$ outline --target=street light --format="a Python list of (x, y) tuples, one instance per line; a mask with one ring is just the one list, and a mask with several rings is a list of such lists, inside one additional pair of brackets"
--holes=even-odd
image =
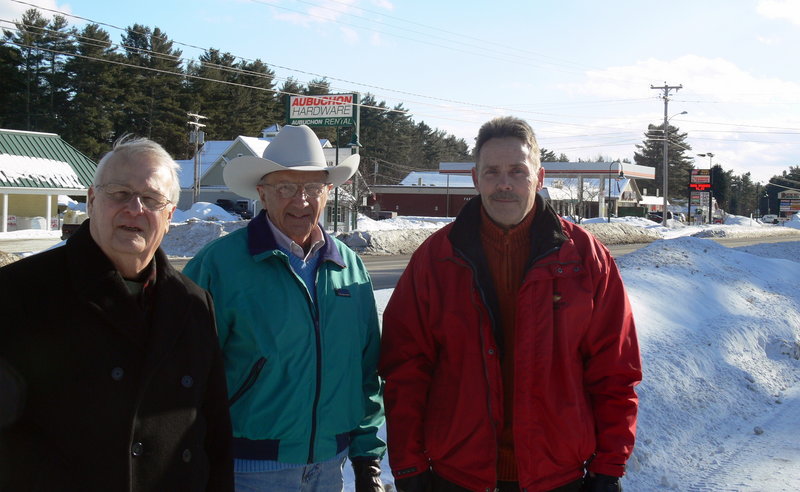
[(667, 107), (665, 103), (664, 122), (664, 127), (663, 158), (663, 203), (662, 222), (662, 226), (668, 227), (667, 217), (668, 197), (668, 137), (669, 133), (668, 124), (673, 117), (680, 115), (688, 114), (688, 111), (684, 111), (667, 118)]
[[(712, 160), (715, 154), (710, 152), (705, 153), (697, 154), (697, 156), (702, 157), (709, 157), (709, 184), (712, 185)], [(710, 224), (712, 220), (712, 193), (709, 189), (708, 196), (708, 223)], [(691, 202), (691, 196), (690, 198), (690, 204)]]

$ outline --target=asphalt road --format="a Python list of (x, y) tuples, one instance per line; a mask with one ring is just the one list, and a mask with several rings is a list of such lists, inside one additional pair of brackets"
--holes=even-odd
[[(382, 289), (393, 288), (404, 270), (411, 255), (384, 256), (366, 256), (361, 256), (372, 278), (375, 289)], [(22, 240), (0, 240), (0, 251), (11, 253), (38, 251), (51, 247), (61, 241), (54, 239), (26, 239)], [(747, 239), (737, 238), (713, 238), (719, 243), (728, 247), (737, 247), (763, 243), (794, 241), (798, 240), (797, 236), (785, 237), (751, 238)], [(609, 249), (614, 257), (618, 257), (634, 251), (647, 245), (645, 244), (628, 244), (624, 245), (610, 245)], [(171, 257), (170, 261), (178, 270), (182, 270), (189, 258)]]

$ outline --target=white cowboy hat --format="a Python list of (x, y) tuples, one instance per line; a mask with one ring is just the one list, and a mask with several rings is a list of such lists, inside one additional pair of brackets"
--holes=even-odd
[(328, 166), (319, 139), (307, 125), (300, 126), (285, 126), (267, 146), (262, 157), (244, 156), (233, 159), (224, 167), (223, 174), (224, 182), (231, 191), (243, 197), (254, 199), (260, 199), (256, 186), (264, 175), (277, 171), (289, 170), (296, 171), (326, 171), (328, 175), (327, 182), (339, 187), (357, 171), (360, 158), (358, 154), (351, 155), (337, 166)]

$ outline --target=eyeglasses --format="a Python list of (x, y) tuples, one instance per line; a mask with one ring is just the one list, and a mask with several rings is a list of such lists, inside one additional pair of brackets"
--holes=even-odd
[(144, 193), (136, 192), (127, 186), (116, 184), (95, 185), (95, 189), (100, 189), (111, 200), (116, 203), (121, 204), (127, 203), (135, 197), (139, 197), (141, 204), (150, 211), (157, 212), (162, 210), (172, 202), (164, 196), (156, 192), (146, 192)]
[(275, 189), (281, 198), (291, 198), (295, 196), (300, 189), (302, 189), (305, 195), (312, 198), (319, 197), (326, 189), (327, 191), (329, 185), (325, 183), (281, 183), (275, 184), (261, 183), (262, 186), (267, 186)]

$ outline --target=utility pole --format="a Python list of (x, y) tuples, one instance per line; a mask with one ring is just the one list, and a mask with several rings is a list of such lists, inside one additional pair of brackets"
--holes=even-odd
[(682, 88), (682, 84), (677, 86), (669, 86), (665, 81), (664, 86), (655, 86), (651, 85), (650, 88), (663, 91), (664, 109), (664, 129), (663, 133), (664, 137), (663, 148), (663, 171), (662, 175), (663, 181), (663, 205), (662, 226), (667, 227), (668, 225), (667, 219), (668, 193), (668, 110), (669, 94), (671, 90), (677, 91)]
[(192, 128), (189, 141), (195, 144), (194, 161), (193, 197), (192, 203), (196, 203), (198, 200), (200, 185), (199, 146), (204, 143), (204, 132), (199, 130), (201, 128), (207, 126), (198, 122), (203, 119), (207, 119), (207, 117), (197, 114), (191, 113), (187, 113), (187, 116), (193, 120), (187, 122)]

